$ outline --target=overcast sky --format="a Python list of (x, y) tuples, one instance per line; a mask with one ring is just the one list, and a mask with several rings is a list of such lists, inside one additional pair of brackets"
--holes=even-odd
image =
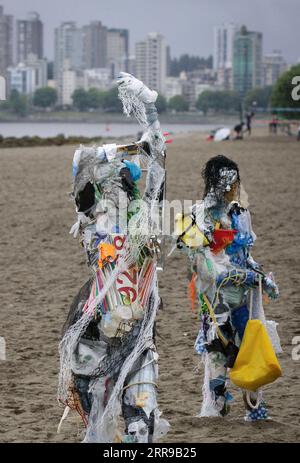
[(48, 58), (53, 59), (53, 31), (62, 21), (73, 20), (80, 24), (85, 24), (92, 20), (101, 20), (103, 24), (112, 27), (128, 28), (130, 32), (130, 48), (133, 53), (135, 42), (144, 38), (147, 33), (154, 31), (164, 34), (171, 49), (172, 57), (185, 53), (203, 56), (207, 56), (212, 53), (213, 41), (213, 26), (225, 22), (234, 22), (247, 25), (249, 29), (263, 32), (264, 52), (268, 53), (275, 49), (281, 50), (288, 62), (292, 63), (300, 60), (300, 0), (0, 0), (0, 5), (4, 5), (5, 13), (12, 14), (18, 19), (24, 19), (29, 11), (38, 11), (45, 26), (45, 54)]

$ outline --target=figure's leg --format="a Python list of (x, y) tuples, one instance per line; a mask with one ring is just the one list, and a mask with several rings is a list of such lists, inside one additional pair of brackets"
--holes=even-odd
[[(76, 352), (73, 356), (72, 368), (76, 375), (75, 388), (80, 397), (81, 403), (84, 410), (87, 415), (87, 427), (84, 442), (93, 443), (100, 443), (107, 442), (106, 437), (101, 430), (101, 423), (104, 412), (115, 384), (115, 377), (111, 375), (104, 376), (94, 374), (101, 359), (108, 355), (106, 342), (102, 340), (94, 341), (90, 339), (81, 338), (77, 348)], [(111, 422), (111, 429), (106, 433), (117, 437), (118, 432), (116, 424)], [(93, 333), (93, 327), (89, 325), (88, 329), (85, 331), (85, 335)]]
[(106, 398), (107, 390), (107, 381), (105, 377), (100, 377), (90, 383), (90, 387), (92, 391), (92, 402), (90, 411), (88, 419), (88, 424), (84, 441), (88, 443), (93, 443), (102, 442), (101, 437), (99, 434), (99, 423), (103, 414), (105, 408), (107, 397)]
[(125, 383), (122, 408), (125, 422), (125, 431), (124, 442), (136, 442), (147, 443), (152, 441), (154, 429), (154, 411), (157, 406), (156, 397), (157, 366), (154, 359), (152, 350), (148, 350), (142, 355), (140, 360), (134, 366), (133, 370), (128, 376)]
[[(245, 421), (253, 422), (257, 421), (266, 420), (268, 419), (268, 410), (266, 404), (263, 399), (262, 392), (256, 392), (246, 393), (244, 390), (243, 394), (243, 398), (246, 412), (244, 417)], [(254, 407), (256, 408), (251, 408), (250, 404)]]
[(157, 406), (156, 391), (158, 375), (157, 362), (157, 355), (154, 351), (149, 349), (142, 356), (126, 379), (124, 390), (122, 410), (125, 423), (125, 431), (124, 442), (152, 443), (154, 437), (159, 437), (159, 434), (165, 434), (168, 429), (167, 421), (159, 419), (159, 412)]
[(221, 352), (211, 351), (205, 354), (205, 375), (203, 389), (203, 400), (200, 415), (201, 417), (224, 416), (228, 414), (230, 410), (229, 402), (233, 399), (228, 392), (226, 386), (226, 380), (227, 368), (225, 367), (226, 357)]
[[(205, 361), (205, 376), (203, 390), (203, 402), (200, 416), (226, 416), (229, 412), (229, 402), (233, 397), (228, 393), (226, 388), (227, 378), (227, 366), (230, 359), (229, 354), (226, 357), (223, 343), (216, 331), (217, 329), (214, 323), (208, 322), (210, 326), (206, 333), (206, 337), (207, 341), (206, 346), (207, 353), (204, 357)], [(215, 320), (218, 325), (218, 330), (222, 333), (223, 337), (229, 341), (233, 341), (233, 329), (230, 320), (230, 309), (228, 304), (225, 299), (224, 294), (220, 292), (218, 303), (214, 311)]]

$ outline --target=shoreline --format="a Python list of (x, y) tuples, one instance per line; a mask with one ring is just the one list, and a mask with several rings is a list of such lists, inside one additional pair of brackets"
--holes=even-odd
[[(84, 113), (69, 111), (71, 112), (65, 112), (42, 113), (36, 113), (23, 117), (3, 112), (0, 112), (0, 124), (13, 123), (92, 123), (111, 123), (136, 124), (136, 122), (133, 118), (129, 118), (123, 115), (111, 113)], [(180, 113), (174, 114), (166, 113), (168, 114), (162, 113), (160, 116), (160, 123), (177, 124), (220, 124), (235, 122), (239, 119), (239, 114), (225, 115), (220, 114), (212, 116), (213, 115), (206, 116), (196, 113)]]

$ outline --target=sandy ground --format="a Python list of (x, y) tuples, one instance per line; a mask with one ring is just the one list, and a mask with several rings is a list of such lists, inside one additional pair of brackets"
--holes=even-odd
[[(281, 299), (266, 308), (268, 317), (279, 322), (284, 353), (280, 358), (285, 376), (267, 388), (265, 395), (273, 421), (253, 425), (243, 422), (243, 408), (240, 392), (232, 388), (235, 399), (231, 415), (224, 419), (202, 419), (195, 417), (200, 409), (203, 368), (197, 369), (199, 358), (192, 349), (199, 324), (190, 310), (186, 294), (186, 265), (184, 257), (176, 253), (168, 260), (164, 273), (159, 276), (164, 308), (158, 316), (158, 346), (160, 357), (159, 403), (172, 428), (164, 442), (275, 442), (300, 441), (299, 413), (300, 393), (300, 361), (291, 361), (292, 337), (300, 335), (299, 316), (299, 237), (299, 189), (300, 143), (281, 136), (271, 138), (261, 132), (243, 141), (218, 144), (205, 142), (202, 136), (177, 136), (168, 151), (168, 199), (197, 199), (202, 193), (201, 168), (208, 158), (219, 153), (226, 154), (239, 163), (243, 182), (249, 195), (254, 228), (258, 237), (253, 254), (256, 259), (275, 272), (281, 291)], [(0, 361), (0, 442), (80, 442), (81, 424), (74, 416), (67, 421), (60, 435), (55, 434), (62, 411), (56, 401), (58, 365), (58, 345), (61, 327), (65, 319), (71, 300), (88, 275), (83, 252), (68, 232), (75, 219), (72, 203), (67, 194), (71, 189), (71, 171), (72, 147), (0, 150), (1, 208), (1, 276), (0, 280), (1, 314), (0, 336), (5, 337), (7, 348), (7, 361)]]

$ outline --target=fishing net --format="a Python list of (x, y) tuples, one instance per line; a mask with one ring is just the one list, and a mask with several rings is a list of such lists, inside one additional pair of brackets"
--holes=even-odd
[(122, 72), (118, 80), (118, 94), (123, 106), (123, 111), (128, 117), (131, 116), (135, 117), (139, 123), (145, 130), (149, 129), (149, 120), (146, 114), (146, 104), (153, 103), (157, 100), (157, 92), (153, 91), (149, 89), (140, 81), (133, 76), (127, 73)]

